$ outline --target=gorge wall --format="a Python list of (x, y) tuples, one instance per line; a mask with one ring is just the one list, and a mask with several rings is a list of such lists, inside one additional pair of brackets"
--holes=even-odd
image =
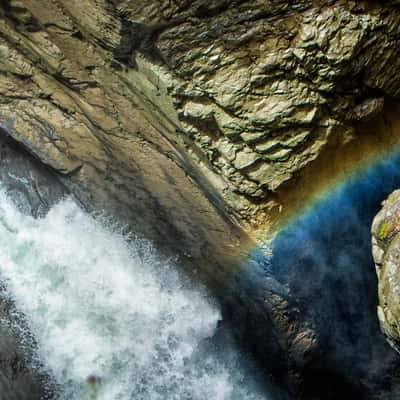
[(372, 246), (374, 258), (379, 284), (379, 294), (378, 315), (381, 328), (391, 345), (398, 351), (400, 351), (399, 310), (399, 274), (398, 272), (399, 266), (399, 198), (400, 192), (396, 189), (383, 203), (383, 207), (375, 218), (372, 228)]
[[(3, 130), (25, 146), (39, 159), (62, 175), (83, 203), (92, 204), (94, 208), (108, 208), (112, 202), (122, 220), (133, 222), (149, 237), (165, 241), (172, 226), (183, 241), (201, 233), (181, 232), (194, 217), (209, 235), (213, 224), (228, 232), (232, 227), (224, 227), (224, 219), (253, 232), (270, 224), (291, 205), (284, 202), (291, 183), (331, 148), (339, 154), (347, 144), (357, 140), (356, 125), (379, 114), (386, 101), (399, 96), (400, 80), (397, 75), (399, 19), (398, 7), (378, 2), (305, 1), (291, 2), (202, 1), (182, 2), (85, 1), (73, 2), (24, 1), (3, 1), (1, 26), (2, 100), (0, 111)], [(199, 215), (184, 216), (185, 206), (190, 200), (206, 214), (210, 201), (221, 217), (215, 224), (208, 223)], [(148, 216), (150, 209), (163, 213), (156, 227), (146, 228), (138, 222)], [(395, 139), (391, 138), (380, 147), (390, 146)], [(192, 243), (197, 242), (210, 242), (198, 236)], [(143, 205), (143, 195), (150, 204)]]
[[(289, 282), (280, 273), (268, 272), (267, 237), (285, 224), (326, 187), (395, 147), (399, 141), (398, 98), (400, 94), (399, 56), (400, 12), (396, 1), (271, 1), (215, 0), (211, 1), (113, 0), (1, 0), (0, 5), (0, 133), (20, 151), (26, 151), (56, 177), (62, 187), (90, 211), (104, 212), (129, 230), (154, 242), (168, 256), (178, 254), (182, 264), (216, 293), (240, 335), (273, 373), (297, 391), (301, 381), (314, 379), (304, 375), (305, 367), (321, 356), (320, 327), (304, 316), (304, 299), (293, 287), (298, 277)], [(337, 383), (343, 381), (348, 364), (340, 365), (340, 357), (330, 364)], [(379, 388), (373, 385), (367, 396), (387, 391), (390, 384), (379, 382)], [(380, 361), (384, 358), (392, 367), (396, 357), (384, 349)], [(39, 199), (47, 199), (50, 191), (38, 192)], [(352, 352), (345, 361), (351, 364)], [(352, 324), (343, 316), (343, 324)]]

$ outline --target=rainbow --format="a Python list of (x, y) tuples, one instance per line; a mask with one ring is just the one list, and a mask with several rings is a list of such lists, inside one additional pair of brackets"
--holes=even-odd
[(372, 194), (380, 192), (379, 204), (390, 192), (400, 187), (400, 179), (396, 169), (400, 171), (400, 119), (396, 116), (400, 115), (400, 105), (389, 104), (382, 115), (374, 120), (362, 124), (357, 127), (353, 138), (348, 143), (336, 145), (334, 140), (314, 162), (297, 176), (293, 177), (291, 181), (275, 195), (274, 199), (279, 206), (256, 234), (259, 239), (268, 236), (273, 236), (294, 226), (301, 220), (309, 217), (320, 208), (334, 207), (334, 199), (345, 196), (352, 192), (354, 197), (357, 191), (365, 191), (365, 196), (370, 197), (372, 202)]

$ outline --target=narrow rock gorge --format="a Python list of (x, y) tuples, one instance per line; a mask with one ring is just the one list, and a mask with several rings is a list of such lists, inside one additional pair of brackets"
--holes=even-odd
[[(400, 106), (400, 10), (398, 1), (224, 0), (0, 0), (0, 182), (24, 213), (43, 219), (50, 208), (68, 195), (86, 212), (108, 220), (136, 238), (151, 241), (164, 259), (174, 259), (188, 279), (205, 285), (221, 306), (225, 329), (232, 331), (240, 347), (255, 359), (262, 374), (271, 377), (292, 399), (397, 399), (400, 395), (400, 357), (381, 335), (376, 314), (378, 285), (370, 248), (370, 226), (382, 200), (399, 187)], [(386, 298), (386, 284), (381, 280), (379, 317), (392, 343), (396, 343), (396, 324), (384, 302), (396, 303), (396, 298)], [(375, 259), (381, 264), (381, 251), (376, 246), (386, 245), (381, 226), (375, 229)], [(8, 364), (7, 346), (1, 346), (0, 362)], [(40, 394), (44, 376), (32, 379)], [(6, 332), (13, 340), (18, 348), (19, 335)]]

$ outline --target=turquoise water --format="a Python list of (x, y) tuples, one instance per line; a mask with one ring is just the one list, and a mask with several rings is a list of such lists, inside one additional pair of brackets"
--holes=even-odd
[(97, 400), (259, 400), (272, 398), (261, 390), (243, 366), (243, 360), (230, 340), (216, 344), (211, 340), (221, 319), (219, 309), (201, 288), (194, 288), (176, 272), (173, 263), (161, 260), (149, 244), (135, 240), (129, 242), (115, 230), (87, 215), (70, 200), (65, 200), (53, 208), (45, 218), (37, 220), (20, 213), (4, 192), (0, 190), (0, 276), (16, 306), (23, 314), (38, 343), (37, 365), (43, 364), (54, 378), (60, 389), (59, 398), (63, 400), (82, 400), (93, 393), (85, 381), (92, 374), (102, 381), (96, 386)]

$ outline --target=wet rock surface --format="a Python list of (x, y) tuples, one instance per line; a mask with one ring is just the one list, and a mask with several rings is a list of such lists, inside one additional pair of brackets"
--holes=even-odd
[[(130, 230), (153, 241), (166, 255), (178, 254), (184, 265), (217, 293), (238, 334), (279, 379), (296, 390), (305, 379), (312, 386), (316, 366), (325, 342), (318, 340), (319, 333), (312, 320), (304, 318), (304, 298), (296, 290), (297, 274), (290, 283), (277, 273), (266, 273), (263, 254), (239, 269), (237, 260), (248, 259), (247, 250), (256, 245), (248, 236), (281, 218), (292, 205), (308, 201), (306, 196), (293, 200), (294, 187), (307, 186), (326, 165), (333, 176), (343, 169), (336, 156), (346, 152), (356, 160), (361, 150), (358, 140), (365, 132), (356, 128), (375, 119), (400, 95), (399, 54), (400, 12), (395, 2), (361, 1), (248, 1), (76, 0), (4, 0), (0, 2), (0, 122), (2, 131), (55, 174), (61, 185), (54, 198), (69, 190), (88, 211), (105, 212)], [(0, 171), (7, 182), (11, 170), (10, 190), (25, 198), (26, 210), (40, 216), (52, 202), (53, 192), (44, 183), (35, 188), (42, 178), (24, 175), (32, 169), (28, 162), (21, 168), (9, 160)], [(350, 355), (345, 367), (329, 370), (324, 377), (333, 388), (344, 379), (344, 371), (351, 363)], [(399, 133), (385, 120), (378, 127), (394, 140)], [(370, 133), (371, 147), (382, 148), (389, 143)], [(323, 385), (312, 395), (324, 397)], [(343, 299), (343, 313), (352, 301)], [(344, 320), (351, 332), (351, 319)]]
[(23, 320), (23, 316), (16, 310), (11, 300), (9, 300), (7, 293), (7, 289), (2, 286), (0, 289), (0, 391), (0, 400), (48, 400), (54, 398), (54, 387), (51, 376), (45, 370), (41, 370), (41, 364), (35, 358), (35, 340), (30, 334)]
[[(35, 357), (35, 340), (30, 334), (23, 317), (15, 308), (12, 300), (7, 293), (7, 287), (1, 282), (0, 287), (0, 400), (43, 400), (52, 398), (52, 390), (51, 377), (40, 368), (40, 363)], [(34, 159), (32, 155), (11, 139), (0, 128), (0, 180), (2, 186), (25, 214), (37, 217), (43, 216), (51, 206), (68, 194), (67, 190), (57, 177), (55, 173)]]
[(9, 137), (6, 132), (0, 129), (0, 181), (3, 188), (5, 188), (10, 197), (15, 200), (23, 213), (33, 216), (37, 218), (46, 214), (52, 206), (70, 193), (60, 180), (54, 171), (47, 167), (37, 160), (25, 149), (18, 143)]

